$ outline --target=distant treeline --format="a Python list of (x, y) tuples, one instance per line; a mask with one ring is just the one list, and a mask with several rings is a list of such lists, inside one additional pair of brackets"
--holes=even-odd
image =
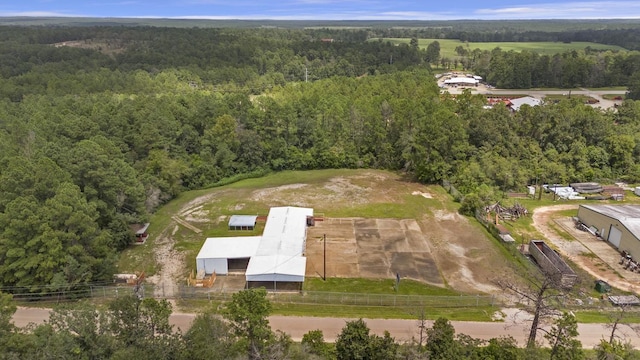
[(272, 20), (266, 19), (256, 20), (222, 19), (186, 19), (120, 18), (64, 17), (0, 17), (0, 25), (37, 26), (60, 26), (69, 27), (92, 26), (138, 26), (198, 28), (234, 28), (257, 29), (269, 28), (278, 29), (306, 29), (329, 28), (345, 30), (358, 29), (385, 29), (390, 28), (423, 29), (433, 28), (438, 29), (457, 29), (463, 31), (499, 31), (503, 30), (528, 31), (573, 31), (578, 30), (640, 28), (640, 19), (553, 19), (519, 20)]
[(408, 38), (412, 37), (425, 38), (457, 39), (463, 43), (467, 41), (472, 42), (592, 42), (620, 46), (629, 50), (640, 50), (640, 28), (604, 29), (567, 30), (561, 31), (520, 31), (513, 28), (469, 31), (452, 27), (453, 28), (399, 29), (372, 30), (378, 37), (395, 38)]

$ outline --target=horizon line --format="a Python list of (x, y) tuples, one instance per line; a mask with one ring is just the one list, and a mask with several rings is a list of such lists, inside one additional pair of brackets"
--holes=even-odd
[(372, 21), (379, 22), (404, 21), (408, 22), (412, 21), (433, 22), (464, 21), (563, 21), (605, 21), (616, 20), (627, 21), (631, 20), (640, 22), (640, 18), (636, 17), (605, 17), (601, 18), (593, 17), (569, 18), (518, 18), (514, 19), (506, 18), (487, 19), (481, 18), (462, 18), (440, 19), (396, 19), (390, 18), (386, 19), (374, 18), (352, 18), (336, 19), (326, 18), (322, 19), (290, 18), (251, 18), (220, 16), (179, 16), (173, 17), (151, 16), (103, 16), (63, 15), (57, 14), (55, 15), (0, 15), (0, 19), (11, 18), (45, 18), (68, 19), (119, 19), (123, 20), (132, 19), (161, 20), (198, 20), (221, 21), (303, 21), (311, 22), (328, 21)]

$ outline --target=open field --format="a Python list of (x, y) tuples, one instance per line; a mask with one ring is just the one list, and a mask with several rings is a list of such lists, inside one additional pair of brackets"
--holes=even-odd
[[(461, 293), (473, 294), (492, 293), (497, 290), (492, 284), (496, 266), (505, 267), (509, 263), (497, 244), (482, 227), (457, 213), (457, 206), (441, 186), (427, 186), (411, 181), (391, 172), (374, 170), (322, 170), (316, 171), (278, 173), (255, 179), (250, 179), (217, 188), (186, 193), (162, 208), (151, 220), (155, 230), (148, 244), (132, 248), (123, 254), (119, 271), (132, 272), (142, 268), (157, 271), (149, 279), (164, 290), (183, 282), (195, 265), (195, 257), (205, 239), (212, 236), (258, 235), (262, 230), (231, 232), (227, 229), (227, 219), (234, 214), (253, 214), (266, 215), (271, 206), (296, 206), (310, 207), (327, 219), (310, 228), (307, 242), (308, 276), (318, 278), (324, 273), (322, 257), (322, 236), (327, 234), (327, 276), (333, 278), (395, 279), (397, 273), (402, 279), (409, 279)], [(148, 254), (155, 247), (155, 257)], [(353, 288), (353, 292), (367, 289)], [(191, 227), (186, 227), (181, 222), (187, 222)]]
[[(499, 46), (504, 51), (521, 51), (526, 50), (543, 55), (551, 55), (573, 50), (583, 50), (588, 46), (596, 50), (628, 51), (620, 46), (602, 44), (589, 42), (573, 42), (569, 43), (555, 42), (463, 42), (453, 39), (418, 39), (419, 46), (424, 49), (434, 41), (438, 41), (440, 45), (440, 53), (441, 57), (453, 58), (458, 56), (455, 51), (456, 46), (462, 46), (468, 50), (471, 51), (477, 48), (481, 50), (492, 50)], [(389, 41), (396, 44), (405, 43), (409, 44), (410, 38), (383, 38), (382, 41)], [(377, 41), (380, 39), (372, 39), (369, 41)]]

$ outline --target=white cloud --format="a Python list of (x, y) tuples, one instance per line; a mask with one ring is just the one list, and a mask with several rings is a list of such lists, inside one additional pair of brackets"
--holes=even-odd
[(583, 2), (551, 3), (529, 4), (515, 7), (511, 7), (487, 9), (479, 9), (474, 12), (479, 18), (492, 19), (540, 19), (553, 18), (557, 19), (566, 18), (576, 19), (585, 18), (636, 18), (640, 17), (640, 2), (634, 1), (627, 2), (623, 1), (596, 1), (592, 2), (584, 1)]
[(47, 11), (35, 11), (13, 12), (4, 12), (0, 11), (0, 16), (5, 17), (83, 17), (87, 15), (73, 14), (66, 13)]

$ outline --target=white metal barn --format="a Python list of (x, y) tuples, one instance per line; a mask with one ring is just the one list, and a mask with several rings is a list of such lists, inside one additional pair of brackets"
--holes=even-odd
[(205, 274), (210, 274), (215, 273), (221, 275), (226, 275), (229, 271), (229, 262), (238, 259), (250, 259), (257, 251), (262, 236), (250, 236), (248, 237), (231, 237), (207, 238), (205, 242), (196, 258), (196, 266), (199, 273), (203, 270)]
[(242, 237), (208, 238), (196, 258), (196, 265), (199, 272), (203, 271), (207, 274), (215, 273), (220, 275), (227, 274), (229, 270), (229, 264), (235, 259), (248, 259), (245, 276), (248, 283), (272, 283), (285, 282), (303, 283), (306, 270), (306, 259), (304, 255), (306, 240), (306, 230), (308, 218), (313, 216), (313, 209), (296, 207), (275, 207), (270, 209), (262, 236)]

